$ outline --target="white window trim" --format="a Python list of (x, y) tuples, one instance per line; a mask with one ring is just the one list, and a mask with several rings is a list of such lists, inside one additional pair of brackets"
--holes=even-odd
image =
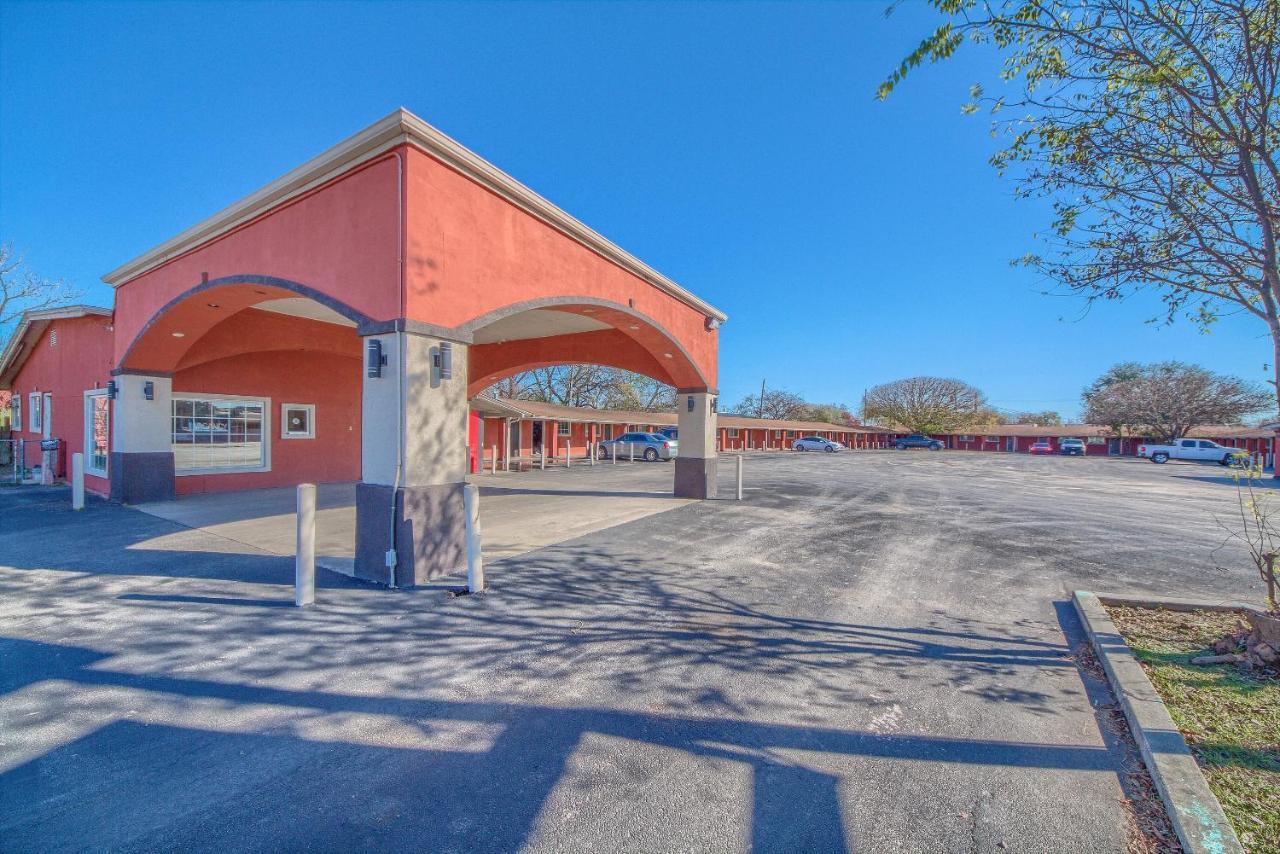
[[(280, 407), (281, 411), (280, 425), (281, 429), (280, 439), (315, 439), (315, 418), (316, 408), (314, 404), (289, 403), (282, 403)], [(290, 409), (304, 409), (308, 411), (308, 429), (306, 433), (297, 433), (288, 431), (286, 412)]]
[(109, 477), (110, 455), (110, 446), (112, 407), (109, 403), (107, 409), (108, 425), (108, 444), (106, 456), (107, 463), (103, 468), (99, 469), (92, 466), (92, 436), (91, 399), (98, 397), (107, 397), (107, 389), (94, 389), (84, 391), (84, 434), (82, 448), (85, 474), (105, 478)]
[[(246, 467), (221, 467), (175, 470), (175, 477), (193, 476), (217, 474), (258, 473), (272, 471), (272, 458), (270, 416), (272, 411), (271, 399), (252, 395), (243, 395), (186, 391), (172, 393), (171, 401), (180, 399), (195, 400), (241, 400), (263, 404), (263, 423), (262, 430), (264, 450), (262, 465)], [(170, 412), (170, 435), (172, 438), (172, 402)]]
[(728, 438), (739, 438), (739, 428), (728, 428)]
[(23, 430), (23, 406), (21, 393), (13, 392), (11, 397), (10, 406), (12, 419), (11, 430), (15, 432), (19, 432)]
[(557, 424), (557, 435), (560, 437), (571, 437), (572, 433), (572, 426), (571, 422), (565, 421), (559, 421)]
[(28, 395), (28, 422), (30, 426), (30, 431), (40, 433), (43, 429), (43, 395), (39, 392), (30, 392)]

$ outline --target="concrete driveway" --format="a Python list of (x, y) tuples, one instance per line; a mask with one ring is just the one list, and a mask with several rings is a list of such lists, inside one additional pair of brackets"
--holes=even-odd
[(1115, 736), (1113, 701), (1079, 657), (1080, 632), (1065, 600), (1072, 587), (1230, 598), (1258, 592), (1235, 553), (1213, 551), (1222, 539), (1212, 515), (1230, 510), (1231, 492), (1214, 470), (1123, 461), (883, 452), (750, 458), (748, 500), (694, 503), (490, 564), (491, 593), (453, 598), (439, 590), (386, 591), (327, 574), (314, 609), (292, 609), (290, 559), (261, 552), (234, 552), (223, 538), (101, 502), (74, 516), (61, 492), (0, 490), (0, 837), (6, 850), (344, 850), (384, 848), (442, 851), (1122, 851), (1132, 830), (1124, 806), (1133, 756)]
[[(480, 475), (468, 479), (481, 488), (482, 551), (487, 560), (510, 557), (687, 504), (689, 500), (672, 496), (672, 470), (669, 464), (623, 463), (593, 466), (580, 465), (581, 472), (563, 468)], [(296, 520), (296, 491), (293, 487), (184, 496), (176, 500), (136, 505), (136, 509), (186, 527), (199, 529), (253, 550), (288, 556), (295, 554)], [(316, 547), (317, 565), (348, 576), (354, 574), (355, 528), (355, 484), (331, 483), (317, 486)]]

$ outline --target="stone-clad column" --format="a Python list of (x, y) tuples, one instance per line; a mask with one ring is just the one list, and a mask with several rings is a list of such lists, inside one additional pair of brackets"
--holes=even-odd
[(116, 394), (112, 407), (112, 433), (109, 463), (110, 494), (112, 499), (131, 504), (175, 498), (175, 468), (172, 448), (171, 413), (172, 379), (167, 375), (121, 374), (114, 377)]
[(684, 390), (677, 393), (678, 427), (678, 453), (675, 465), (675, 496), (702, 499), (717, 497), (716, 413), (716, 395), (705, 390), (690, 391)]
[[(357, 487), (356, 576), (401, 587), (421, 584), (437, 576), (466, 570), (463, 490), (467, 465), (468, 400), (467, 395), (468, 354), (466, 345), (408, 331), (366, 336), (362, 408), (362, 481)], [(369, 377), (368, 341), (379, 340), (386, 363), (379, 376)], [(440, 362), (446, 350), (451, 352), (451, 377), (444, 376)], [(387, 554), (394, 549), (394, 576)]]

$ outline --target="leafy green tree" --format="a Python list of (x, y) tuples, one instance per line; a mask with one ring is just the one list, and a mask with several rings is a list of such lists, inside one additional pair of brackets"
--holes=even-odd
[(1055, 212), (1045, 251), (1027, 254), (1021, 261), (1067, 290), (1093, 301), (1123, 298), (1136, 291), (1155, 291), (1163, 301), (1162, 318), (1167, 323), (1182, 315), (1206, 328), (1224, 314), (1248, 314), (1267, 326), (1272, 340), (1272, 383), (1280, 396), (1280, 163), (1277, 159), (1280, 96), (1280, 0), (930, 0), (945, 18), (880, 86), (879, 97), (887, 97), (916, 66), (948, 59), (967, 41), (994, 45), (1003, 56), (1000, 93), (989, 97), (980, 83), (973, 87), (967, 113), (989, 107), (1000, 147), (990, 160), (997, 169), (1016, 176), (1018, 196), (1049, 199)]

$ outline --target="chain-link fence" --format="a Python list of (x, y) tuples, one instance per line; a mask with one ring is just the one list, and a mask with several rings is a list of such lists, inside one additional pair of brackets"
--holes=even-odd
[(63, 466), (62, 441), (55, 439), (32, 439), (8, 438), (0, 440), (0, 484), (11, 485), (50, 483), (67, 477)]

